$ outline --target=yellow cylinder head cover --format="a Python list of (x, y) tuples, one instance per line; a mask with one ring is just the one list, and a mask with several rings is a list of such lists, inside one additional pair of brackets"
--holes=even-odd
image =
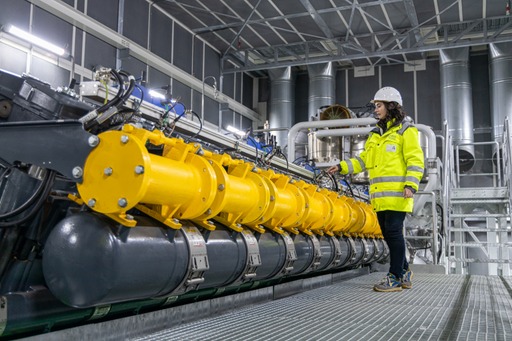
[(333, 203), (333, 218), (327, 227), (327, 230), (333, 233), (338, 235), (344, 232), (347, 232), (348, 227), (351, 225), (352, 213), (351, 208), (347, 202), (345, 197), (343, 197), (337, 193), (332, 191), (328, 191), (326, 195), (328, 196)]
[[(195, 153), (196, 148), (180, 139), (168, 138), (158, 131), (152, 132), (127, 125), (120, 131), (108, 131), (99, 135), (100, 143), (91, 153), (85, 162), (83, 182), (77, 186), (82, 200), (95, 211), (108, 214), (123, 213), (139, 204), (158, 205), (160, 214), (166, 218), (177, 217), (184, 219), (192, 219), (204, 213), (214, 200), (216, 189), (216, 179), (214, 170), (208, 161)], [(146, 147), (146, 141), (156, 145), (164, 145), (164, 156), (149, 153)]]
[(298, 230), (295, 228), (303, 218), (305, 211), (305, 194), (303, 190), (291, 184), (291, 178), (287, 175), (276, 173), (272, 170), (261, 170), (261, 175), (272, 183), (273, 194), (270, 198), (270, 202), (269, 209), (265, 215), (262, 224), (270, 229), (281, 228), (293, 233), (298, 233)]
[(351, 222), (347, 229), (348, 233), (356, 235), (362, 233), (362, 230), (365, 223), (365, 215), (362, 207), (359, 202), (352, 198), (346, 197), (346, 201), (351, 208), (352, 214), (351, 218)]
[(306, 196), (306, 202), (305, 206), (306, 208), (304, 216), (298, 227), (302, 232), (308, 233), (308, 231), (314, 231), (315, 233), (322, 234), (323, 230), (332, 218), (333, 213), (332, 202), (327, 196), (323, 194), (318, 186), (304, 182), (301, 180), (294, 182), (294, 186), (304, 189)]

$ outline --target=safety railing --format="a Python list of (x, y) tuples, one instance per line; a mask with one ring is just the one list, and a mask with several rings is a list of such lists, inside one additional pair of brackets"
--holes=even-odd
[(454, 186), (455, 180), (455, 174), (453, 171), (454, 159), (452, 145), (452, 138), (449, 134), (449, 129), (447, 121), (443, 121), (443, 125), (444, 145), (442, 157), (442, 162), (443, 166), (442, 171), (442, 191), (441, 204), (443, 212), (442, 221), (444, 228), (444, 233), (443, 238), (448, 241), (445, 244), (444, 254), (449, 256), (450, 244), (449, 228), (450, 220), (449, 216), (451, 208), (450, 206), (451, 194), (451, 190)]
[[(500, 145), (498, 141), (491, 141), (487, 142), (480, 142), (462, 143), (458, 143), (455, 147), (455, 160), (459, 160), (460, 153), (461, 147), (468, 146), (472, 147), (485, 146), (494, 146), (496, 151), (495, 155), (496, 157), (496, 163), (491, 162), (493, 165), (493, 171), (489, 173), (490, 172), (469, 172), (465, 174), (461, 174), (460, 167), (460, 162), (455, 162), (456, 178), (456, 187), (461, 187), (461, 177), (467, 176), (468, 177), (492, 177), (493, 187), (503, 187), (502, 177), (502, 173), (501, 168), (502, 166), (500, 154)], [(474, 184), (479, 183), (478, 181), (475, 181)]]
[[(506, 117), (504, 123), (503, 144), (502, 149), (504, 180), (504, 186), (509, 189), (509, 207), (512, 207), (512, 195), (510, 195), (511, 191), (512, 179), (512, 139), (511, 135), (512, 131), (512, 125), (508, 117)], [(500, 154), (499, 152), (496, 154)]]
[[(432, 233), (427, 236), (423, 236), (405, 235), (405, 240), (432, 240), (431, 249), (432, 254), (433, 264), (437, 265), (439, 262), (440, 255), (438, 255), (438, 235), (439, 237), (438, 228), (438, 221), (436, 205), (436, 196), (435, 192), (431, 192), (417, 191), (414, 196), (426, 195), (431, 196), (431, 200), (432, 204), (431, 206), (432, 214)], [(443, 238), (444, 237), (440, 236), (441, 245), (443, 245)]]

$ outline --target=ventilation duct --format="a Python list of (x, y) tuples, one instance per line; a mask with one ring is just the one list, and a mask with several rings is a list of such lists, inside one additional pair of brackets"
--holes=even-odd
[(320, 108), (325, 106), (329, 106), (335, 103), (335, 83), (336, 69), (333, 63), (329, 62), (330, 63), (308, 65), (309, 85), (308, 112), (310, 117), (316, 117)]
[(449, 49), (440, 51), (441, 70), (441, 91), (442, 113), (443, 120), (447, 121), (454, 144), (459, 145), (459, 168), (461, 172), (467, 172), (472, 168), (475, 162), (474, 151), (474, 145), (464, 145), (468, 143), (473, 143), (473, 119), (472, 94), (472, 88), (470, 79), (469, 60), (469, 48), (466, 47), (462, 48)]
[[(269, 120), (270, 128), (288, 128), (293, 125), (294, 107), (295, 100), (294, 96), (295, 80), (295, 72), (293, 72), (291, 67), (287, 67), (268, 70), (271, 82), (271, 94)], [(278, 146), (284, 146), (287, 141), (287, 131), (275, 131)]]
[(492, 114), (491, 118), (493, 127), (492, 134), (492, 138), (498, 142), (502, 142), (505, 117), (510, 115), (510, 111), (512, 107), (512, 43), (494, 43), (489, 45), (491, 96), (491, 110)]

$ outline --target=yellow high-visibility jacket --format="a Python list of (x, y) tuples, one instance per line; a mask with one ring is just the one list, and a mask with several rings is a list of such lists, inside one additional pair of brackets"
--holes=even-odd
[(403, 194), (405, 186), (411, 187), (417, 192), (424, 170), (424, 155), (419, 142), (418, 131), (412, 124), (404, 120), (399, 124), (391, 128), (393, 121), (387, 122), (388, 130), (383, 133), (381, 128), (377, 127), (371, 131), (364, 148), (359, 156), (340, 162), (341, 174), (349, 174), (362, 172), (367, 170), (369, 174), (370, 184), (369, 192), (372, 205), (375, 211), (391, 210), (405, 212), (411, 212), (413, 208), (413, 198), (404, 198)]

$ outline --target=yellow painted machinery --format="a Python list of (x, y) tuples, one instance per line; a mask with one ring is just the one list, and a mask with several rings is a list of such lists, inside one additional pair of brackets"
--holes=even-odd
[[(191, 143), (162, 124), (160, 108), (153, 108), (144, 114), (137, 111), (126, 120), (124, 103), (128, 100), (133, 78), (127, 91), (120, 89), (117, 95), (100, 107), (93, 107), (72, 96), (56, 92), (41, 81), (0, 73), (0, 101), (5, 109), (0, 120), (0, 305), (0, 336), (28, 333), (151, 309), (166, 307), (173, 303), (210, 297), (231, 291), (248, 290), (301, 277), (362, 267), (387, 258), (388, 250), (382, 238), (375, 214), (367, 203), (320, 186), (315, 182), (313, 173), (295, 166), (288, 168), (279, 160), (261, 164), (249, 157), (255, 147), (236, 145), (237, 152), (228, 153), (201, 134)], [(216, 134), (220, 145), (227, 138)]]

